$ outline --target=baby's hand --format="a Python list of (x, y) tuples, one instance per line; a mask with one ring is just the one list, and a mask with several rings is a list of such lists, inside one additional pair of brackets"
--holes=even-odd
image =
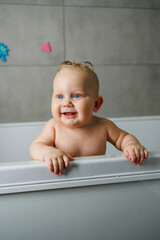
[(68, 168), (69, 166), (69, 162), (74, 160), (73, 157), (58, 149), (53, 149), (55, 150), (51, 151), (48, 153), (44, 155), (44, 160), (47, 164), (50, 171), (51, 172), (52, 172), (56, 175), (62, 175), (63, 173), (63, 167)]
[(124, 154), (126, 158), (130, 159), (132, 163), (136, 165), (138, 163), (140, 165), (142, 165), (143, 160), (147, 158), (148, 156), (148, 152), (142, 145), (138, 144), (131, 144), (127, 145), (124, 149)]

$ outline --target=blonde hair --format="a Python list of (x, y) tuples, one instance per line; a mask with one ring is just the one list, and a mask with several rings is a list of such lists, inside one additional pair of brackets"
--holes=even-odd
[(92, 63), (88, 61), (78, 62), (65, 61), (61, 63), (59, 67), (57, 72), (59, 72), (65, 68), (66, 67), (72, 67), (76, 69), (77, 70), (83, 71), (89, 74), (94, 81), (96, 85), (97, 95), (99, 92), (99, 81), (97, 75), (94, 70), (93, 64)]

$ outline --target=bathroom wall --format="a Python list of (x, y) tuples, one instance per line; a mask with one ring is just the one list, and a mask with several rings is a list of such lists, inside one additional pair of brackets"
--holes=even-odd
[[(0, 61), (0, 123), (13, 122), (46, 121), (51, 117), (50, 106), (52, 91), (52, 82), (59, 63), (67, 59), (76, 61), (87, 60), (92, 62), (99, 77), (100, 83), (100, 93), (104, 98), (104, 103), (98, 115), (109, 117), (117, 117), (153, 115), (160, 115), (160, 26), (160, 0), (147, 0), (143, 1), (135, 0), (130, 1), (126, 0), (61, 0), (0, 0), (0, 42), (6, 44), (10, 50), (7, 58), (7, 62)], [(48, 40), (51, 46), (51, 52), (46, 52), (41, 50), (41, 46)]]

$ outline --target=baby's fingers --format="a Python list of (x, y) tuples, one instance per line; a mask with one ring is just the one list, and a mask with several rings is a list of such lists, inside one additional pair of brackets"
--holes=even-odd
[(70, 161), (73, 161), (74, 159), (71, 155), (67, 153), (67, 157), (68, 156)]
[(60, 176), (61, 175), (63, 174), (63, 167), (65, 166), (67, 169), (69, 166), (70, 159), (71, 160), (75, 160), (68, 154), (66, 155), (61, 156), (63, 157), (58, 157), (57, 161), (54, 161), (54, 172), (57, 176), (58, 172)]
[[(57, 159), (56, 158), (54, 159), (48, 159), (44, 161), (47, 163), (49, 171), (55, 174), (56, 176), (59, 172), (59, 163)], [(61, 166), (61, 163), (60, 164)], [(61, 167), (60, 168), (61, 170)]]
[(144, 150), (141, 150), (141, 158), (139, 164), (140, 165), (142, 165), (143, 160), (147, 158), (148, 158), (148, 152), (145, 148)]
[(135, 151), (133, 150), (135, 149), (132, 149), (129, 154), (130, 157), (129, 158), (133, 164), (137, 164), (137, 156)]
[(148, 151), (145, 149), (144, 151), (145, 159), (147, 159), (149, 154), (148, 155)]
[(68, 154), (63, 157), (65, 166), (65, 168), (68, 168), (69, 166), (69, 162), (74, 160), (74, 158), (69, 154)]
[(135, 161), (136, 164), (140, 162), (141, 160), (141, 154), (140, 149), (135, 149), (136, 160)]
[(55, 175), (58, 175), (59, 171), (59, 165), (60, 163), (57, 158), (55, 158), (52, 160), (53, 164), (53, 171)]
[[(59, 172), (59, 175), (62, 175), (63, 173), (63, 167), (64, 163), (62, 158), (58, 158), (58, 171), (57, 175)], [(56, 174), (56, 173), (55, 172), (55, 174)]]
[(44, 161), (47, 163), (49, 171), (53, 173), (54, 171), (52, 159), (48, 159)]
[(144, 161), (145, 153), (144, 155), (144, 150), (140, 150), (140, 158), (139, 165), (142, 165), (143, 159)]
[(61, 154), (62, 153), (58, 154), (60, 156), (46, 156), (44, 157), (44, 161), (47, 163), (49, 171), (55, 174), (56, 175), (62, 175), (63, 173), (63, 169), (64, 167), (67, 168), (69, 167), (69, 162), (74, 160), (73, 157), (68, 154), (63, 153)]

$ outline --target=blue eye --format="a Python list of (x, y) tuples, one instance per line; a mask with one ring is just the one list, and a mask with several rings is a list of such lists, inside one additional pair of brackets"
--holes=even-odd
[(81, 96), (79, 94), (75, 94), (74, 93), (73, 98), (79, 98)]
[(63, 97), (63, 95), (58, 95), (58, 99), (62, 99)]

